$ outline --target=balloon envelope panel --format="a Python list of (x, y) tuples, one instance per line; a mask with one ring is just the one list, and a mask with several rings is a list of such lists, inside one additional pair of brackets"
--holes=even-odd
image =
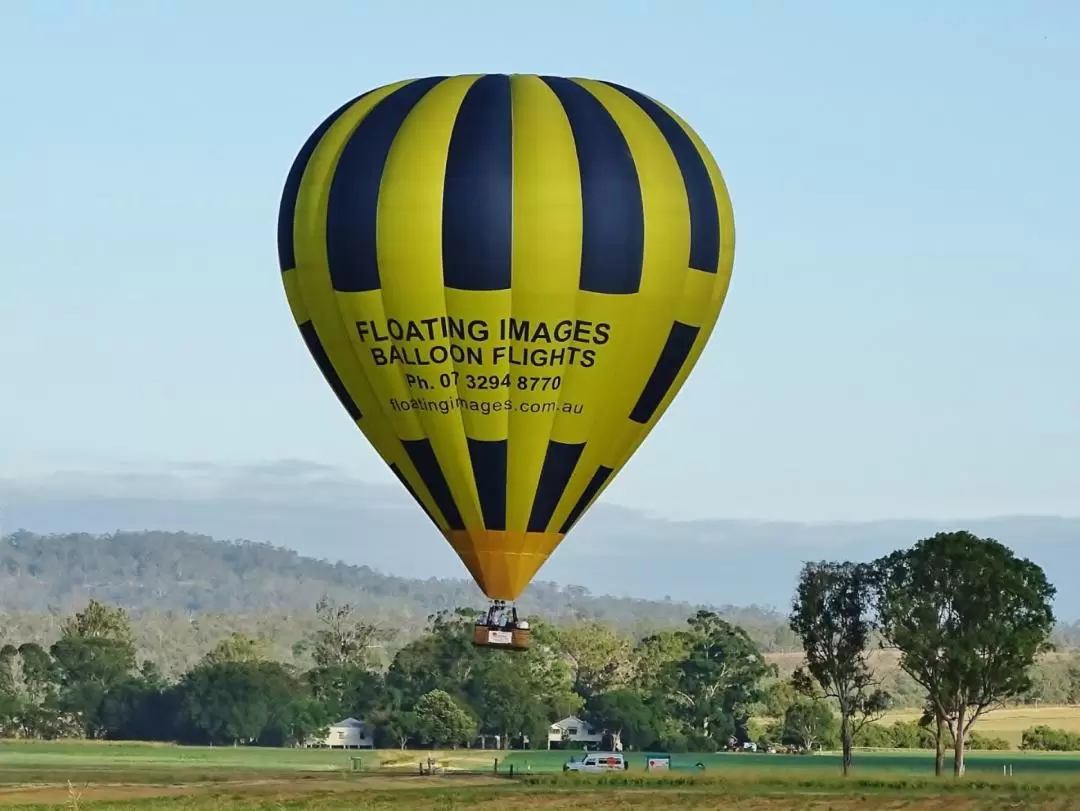
[(289, 305), (310, 353), (345, 410), (456, 551), (486, 596), (512, 601), (649, 433), (683, 384), (713, 330), (728, 288), (734, 257), (733, 211), (720, 171), (699, 137), (673, 111), (634, 90), (607, 82), (546, 76), (485, 74), (407, 80), (369, 91), (342, 106), (317, 128), (300, 151), (286, 180), (279, 217), (279, 257)]

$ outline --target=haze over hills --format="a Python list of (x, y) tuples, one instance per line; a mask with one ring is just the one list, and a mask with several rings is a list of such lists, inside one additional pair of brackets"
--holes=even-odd
[[(96, 533), (148, 529), (192, 532), (220, 538), (245, 538), (287, 547), (305, 556), (360, 565), (403, 577), (461, 579), (465, 572), (455, 555), (399, 486), (361, 482), (328, 467), (301, 462), (282, 462), (256, 466), (178, 465), (142, 470), (53, 474), (20, 479), (0, 478), (0, 527), (5, 534), (21, 527), (37, 533)], [(956, 521), (908, 520), (811, 524), (737, 520), (673, 521), (601, 502), (592, 509), (539, 573), (537, 580), (582, 585), (593, 593), (714, 605), (765, 606), (786, 610), (803, 560), (827, 558), (869, 559), (938, 531), (962, 528), (996, 538), (1044, 567), (1059, 589), (1055, 609), (1062, 621), (1080, 617), (1080, 590), (1073, 586), (1080, 569), (1080, 518), (1021, 516)], [(464, 583), (462, 595), (479, 593)]]

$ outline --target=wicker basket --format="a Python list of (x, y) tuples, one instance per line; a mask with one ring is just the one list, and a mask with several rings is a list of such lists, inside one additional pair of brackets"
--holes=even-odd
[(516, 628), (512, 630), (505, 630), (484, 625), (474, 625), (473, 644), (480, 647), (515, 650), (523, 650), (528, 649), (531, 639), (531, 630)]

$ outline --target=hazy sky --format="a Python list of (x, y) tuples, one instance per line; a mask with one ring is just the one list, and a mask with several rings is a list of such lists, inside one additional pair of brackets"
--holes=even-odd
[(340, 465), (374, 481), (391, 479), (317, 373), (289, 314), (278, 271), (275, 234), (279, 190), (296, 151), (314, 126), (348, 97), (399, 78), (465, 72), (537, 72), (611, 79), (660, 98), (690, 122), (714, 151), (734, 200), (738, 238), (733, 283), (714, 338), (677, 402), (604, 498), (675, 516), (824, 518), (980, 516), (1020, 512), (1080, 513), (1080, 104), (1080, 4), (1069, 2), (839, 3), (613, 2), (250, 2), (0, 4), (0, 238), (0, 471), (10, 474), (61, 465), (166, 460), (241, 462), (293, 458)]

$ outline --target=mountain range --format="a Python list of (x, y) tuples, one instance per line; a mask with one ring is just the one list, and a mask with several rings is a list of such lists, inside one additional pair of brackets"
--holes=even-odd
[[(21, 528), (37, 533), (110, 533), (115, 531), (170, 530), (229, 539), (251, 539), (291, 549), (303, 556), (356, 565), (409, 578), (464, 578), (464, 568), (443, 539), (398, 485), (369, 484), (332, 468), (304, 462), (284, 461), (252, 466), (182, 464), (140, 469), (89, 471), (0, 478), (0, 535)], [(1080, 571), (1080, 518), (1045, 516), (1009, 516), (962, 521), (908, 520), (814, 523), (731, 520), (670, 520), (600, 501), (585, 517), (537, 575), (538, 582), (574, 584), (593, 593), (698, 604), (756, 606), (787, 611), (802, 562), (821, 559), (868, 560), (939, 531), (963, 529), (995, 538), (1042, 566), (1059, 589), (1054, 611), (1062, 621), (1080, 617), (1080, 590), (1074, 587)]]

